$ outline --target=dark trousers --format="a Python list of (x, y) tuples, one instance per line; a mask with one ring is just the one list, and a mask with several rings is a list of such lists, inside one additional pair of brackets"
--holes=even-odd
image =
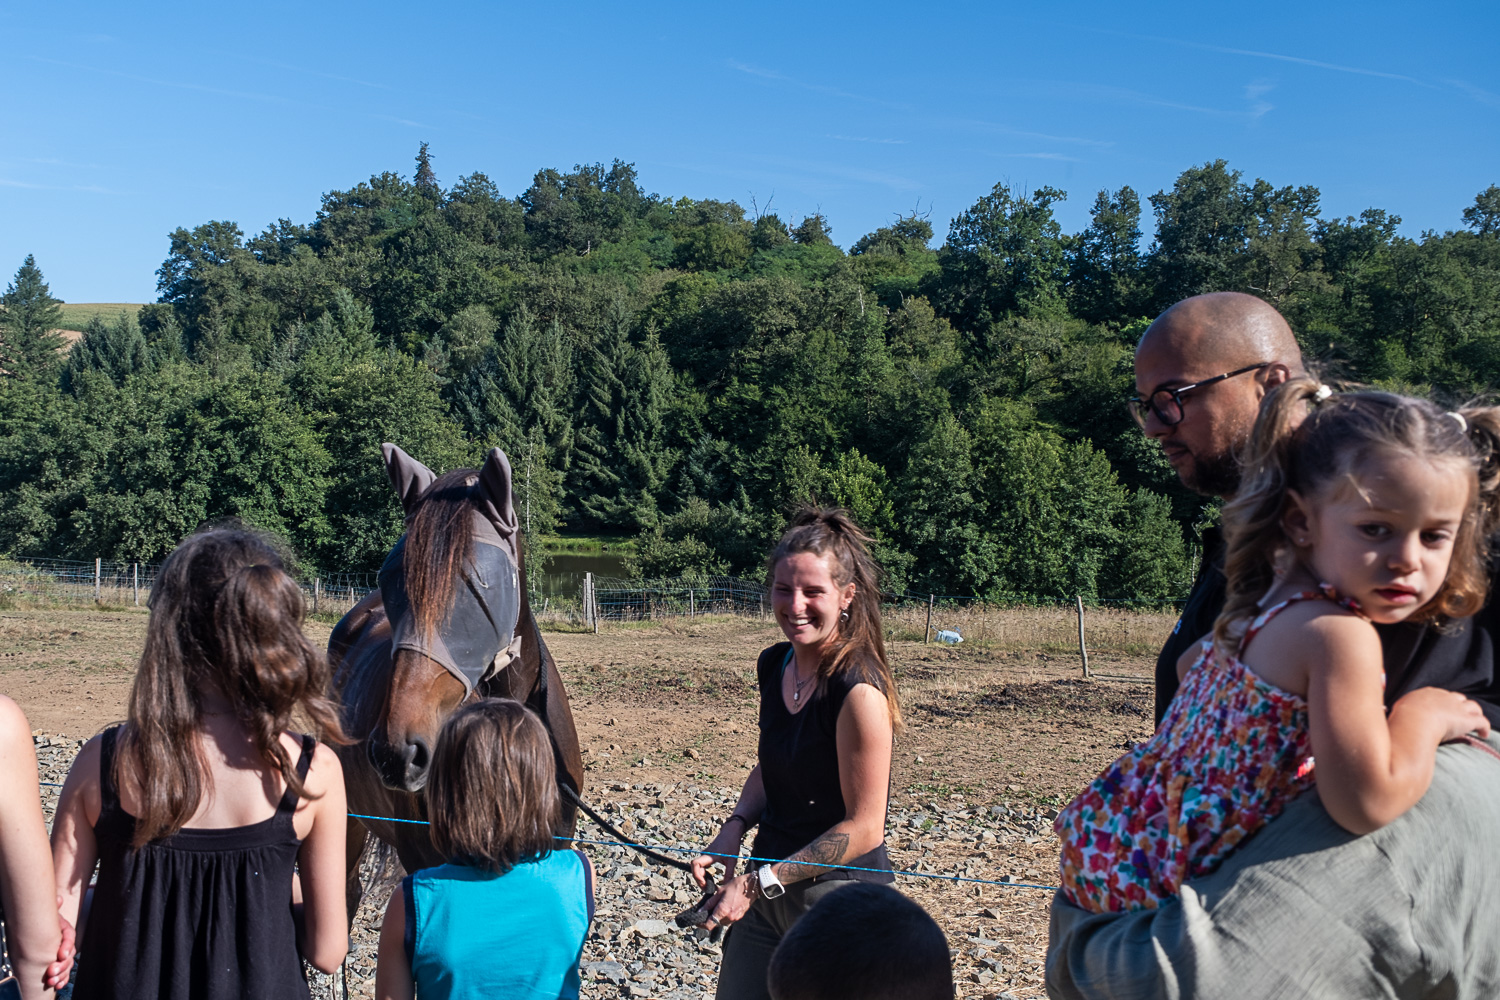
[(757, 899), (743, 919), (731, 926), (726, 936), (715, 1000), (768, 1000), (767, 971), (773, 952), (783, 936), (818, 900), (841, 887), (853, 884), (846, 880), (830, 880), (817, 883), (805, 881), (788, 886), (784, 894), (775, 900)]

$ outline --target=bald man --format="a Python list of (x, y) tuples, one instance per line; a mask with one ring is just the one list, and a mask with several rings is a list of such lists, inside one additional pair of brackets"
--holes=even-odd
[[(1144, 334), (1136, 352), (1136, 391), (1131, 408), (1146, 435), (1158, 441), (1184, 486), (1206, 496), (1233, 497), (1239, 486), (1238, 452), (1247, 442), (1264, 395), (1291, 376), (1304, 372), (1300, 350), (1292, 331), (1278, 311), (1258, 298), (1240, 293), (1211, 293), (1181, 301), (1162, 314)], [(1179, 620), (1156, 664), (1155, 722), (1160, 722), (1178, 687), (1176, 664), (1180, 655), (1210, 630), (1225, 600), (1224, 553), (1221, 530), (1215, 526), (1203, 532), (1203, 556), (1199, 574)]]
[[(1131, 404), (1145, 434), (1159, 442), (1184, 485), (1204, 495), (1232, 498), (1240, 485), (1236, 456), (1247, 441), (1262, 400), (1270, 389), (1304, 370), (1300, 349), (1286, 320), (1272, 306), (1248, 294), (1228, 292), (1200, 295), (1177, 303), (1160, 316), (1144, 334), (1136, 352), (1136, 397)], [(1435, 686), (1467, 694), (1482, 705), (1493, 726), (1500, 727), (1500, 681), (1495, 668), (1495, 638), (1500, 636), (1500, 601), (1493, 601), (1478, 616), (1439, 628), (1405, 623), (1378, 626), (1385, 655), (1387, 705), (1418, 687)], [(1156, 667), (1155, 718), (1160, 722), (1178, 687), (1176, 665), (1180, 656), (1211, 630), (1225, 600), (1223, 536), (1217, 527), (1204, 530), (1202, 567), (1177, 625), (1160, 653)]]
[[(1075, 1000), (1119, 1000), (1148, 997), (1241, 1000), (1257, 998), (1396, 997), (1417, 1000), (1500, 996), (1500, 734), (1485, 744), (1441, 746), (1431, 786), (1420, 802), (1394, 823), (1358, 838), (1334, 824), (1314, 792), (1298, 796), (1283, 814), (1239, 847), (1216, 872), (1185, 884), (1181, 893), (1156, 909), (1119, 914), (1088, 914), (1058, 896), (1053, 901), (1046, 973), (1049, 996)], [(1136, 352), (1136, 412), (1145, 433), (1159, 442), (1184, 484), (1206, 495), (1232, 497), (1240, 484), (1234, 456), (1245, 442), (1266, 392), (1303, 367), (1294, 336), (1278, 312), (1251, 296), (1220, 292), (1188, 299), (1167, 310), (1147, 331)], [(1417, 687), (1434, 685), (1464, 692), (1479, 701), (1494, 725), (1500, 725), (1493, 637), (1500, 635), (1497, 599), (1475, 617), (1437, 628), (1408, 625), (1381, 626), (1390, 700)], [(1205, 533), (1203, 566), (1182, 615), (1157, 664), (1157, 722), (1177, 688), (1175, 664), (1181, 651), (1209, 632), (1224, 602), (1223, 549), (1217, 528)]]

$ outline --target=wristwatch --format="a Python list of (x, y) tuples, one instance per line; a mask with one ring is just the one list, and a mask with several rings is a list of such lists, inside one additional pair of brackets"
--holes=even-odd
[(785, 893), (785, 888), (776, 875), (771, 865), (767, 864), (758, 869), (756, 874), (762, 896), (767, 899), (775, 899)]

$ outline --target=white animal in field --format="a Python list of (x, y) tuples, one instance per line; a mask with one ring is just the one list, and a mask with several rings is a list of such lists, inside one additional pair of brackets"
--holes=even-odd
[(964, 640), (958, 628), (952, 628), (948, 629), (941, 629), (937, 632), (935, 637), (937, 642), (947, 644), (955, 644), (962, 643)]

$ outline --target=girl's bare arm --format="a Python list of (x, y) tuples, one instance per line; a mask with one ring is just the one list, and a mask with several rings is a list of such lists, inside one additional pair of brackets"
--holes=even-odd
[(379, 938), (375, 991), (375, 1000), (415, 1000), (415, 987), (409, 960), (405, 950), (405, 905), (402, 887), (398, 885), (388, 903)]
[(299, 878), (303, 904), (303, 916), (298, 943), (303, 957), (321, 972), (332, 974), (344, 960), (348, 950), (348, 930), (346, 898), (346, 849), (347, 817), (346, 793), (340, 761), (330, 748), (320, 743), (316, 748), (306, 781), (307, 790), (318, 797), (304, 800), (303, 808), (313, 812), (313, 823), (299, 850)]
[(7, 941), (14, 972), (27, 1000), (52, 996), (42, 981), (47, 967), (57, 956), (61, 936), (52, 863), (40, 800), (36, 760), (28, 721), (13, 701), (0, 695), (0, 898), (6, 920)]
[(1386, 716), (1382, 678), (1382, 651), (1378, 635), (1369, 623), (1352, 616), (1323, 615), (1303, 626), (1307, 640), (1301, 651), (1308, 674), (1309, 731), (1319, 795), (1331, 817), (1350, 833), (1362, 835), (1388, 824), (1417, 803), (1431, 783), (1437, 745), (1473, 730), (1487, 731), (1484, 715), (1474, 702), (1457, 693), (1426, 688), (1402, 697)]

